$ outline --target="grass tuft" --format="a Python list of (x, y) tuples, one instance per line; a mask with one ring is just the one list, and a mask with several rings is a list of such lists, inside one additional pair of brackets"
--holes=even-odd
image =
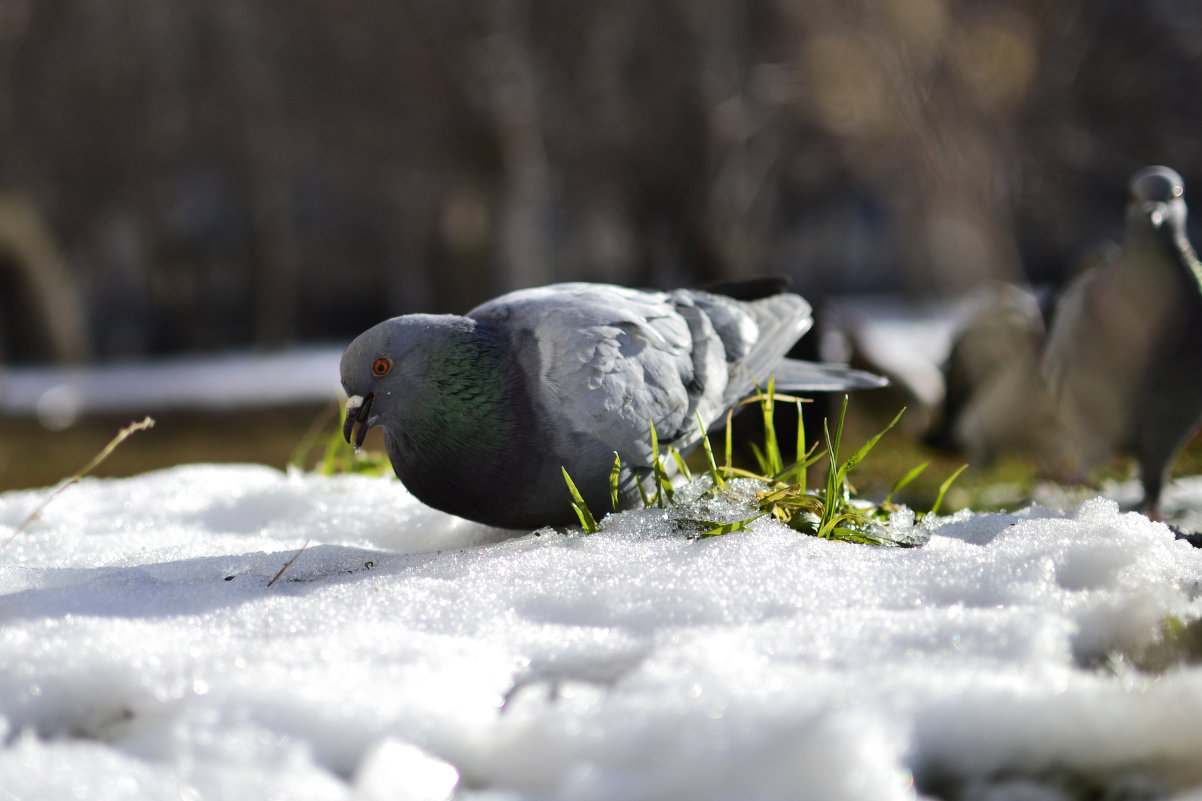
[[(711, 481), (710, 493), (719, 497), (731, 497), (730, 480), (743, 477), (760, 483), (749, 517), (733, 521), (680, 518), (676, 521), (703, 539), (747, 530), (752, 522), (769, 515), (797, 531), (820, 538), (860, 544), (904, 546), (908, 544), (889, 538), (886, 526), (891, 512), (896, 509), (892, 497), (926, 470), (929, 464), (925, 462), (908, 471), (893, 486), (883, 503), (876, 505), (856, 500), (848, 475), (866, 459), (882, 438), (897, 425), (906, 409), (900, 410), (885, 427), (867, 440), (847, 460), (839, 461), (849, 401), (845, 395), (832, 433), (829, 421), (824, 421), (822, 448), (817, 441), (807, 449), (800, 413), (802, 399), (776, 393), (773, 381), (743, 403), (759, 403), (764, 429), (764, 447), (751, 443), (760, 472), (732, 466), (731, 411), (727, 416), (725, 465), (718, 466), (702, 418), (698, 417), (707, 474)], [(655, 491), (651, 493), (639, 481), (644, 507), (675, 505), (674, 490), (660, 452), (658, 435), (653, 420), (650, 424), (650, 442), (654, 455), (649, 473)], [(794, 462), (785, 465), (774, 423), (775, 404), (783, 399), (797, 404), (799, 429), (794, 448)], [(565, 471), (564, 476), (574, 501), (572, 505), (587, 533), (597, 531), (596, 522)], [(807, 470), (825, 457), (827, 467), (823, 485), (817, 490), (806, 489)], [(949, 487), (966, 467), (957, 469), (943, 484), (929, 515), (936, 514)], [(617, 483), (622, 466), (618, 454), (610, 477), (611, 495), (616, 512), (618, 504)], [(693, 478), (678, 451), (669, 447), (668, 452), (687, 482)]]

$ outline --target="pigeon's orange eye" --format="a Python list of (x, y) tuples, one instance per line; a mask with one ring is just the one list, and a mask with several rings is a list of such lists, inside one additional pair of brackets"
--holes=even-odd
[(381, 358), (376, 359), (373, 365), (373, 371), (376, 376), (385, 376), (390, 370), (392, 365), (389, 359), (381, 357)]

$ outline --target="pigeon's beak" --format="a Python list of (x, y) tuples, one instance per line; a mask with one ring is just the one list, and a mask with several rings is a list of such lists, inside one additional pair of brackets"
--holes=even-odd
[(1145, 214), (1153, 227), (1158, 229), (1163, 225), (1167, 218), (1167, 208), (1165, 204), (1160, 202), (1149, 202), (1144, 204), (1143, 209)]
[(345, 409), (345, 417), (343, 429), (344, 439), (356, 448), (361, 448), (370, 426), (369, 417), (374, 398), (374, 392), (369, 392), (364, 396), (356, 395), (348, 398)]

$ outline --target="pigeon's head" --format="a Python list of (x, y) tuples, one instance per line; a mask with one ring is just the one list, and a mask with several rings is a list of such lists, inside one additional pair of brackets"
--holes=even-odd
[(417, 396), (425, 386), (432, 355), (458, 330), (470, 328), (472, 322), (466, 318), (447, 315), (412, 314), (389, 319), (367, 330), (348, 345), (341, 359), (340, 369), (342, 386), (347, 396), (344, 436), (357, 447), (361, 446), (368, 431), (377, 426), (384, 425)]
[(1130, 202), (1128, 208), (1128, 224), (1134, 229), (1159, 229), (1166, 226), (1174, 233), (1184, 232), (1187, 212), (1184, 197), (1184, 186), (1182, 178), (1176, 171), (1164, 166), (1155, 166), (1142, 169), (1133, 176), (1130, 185)]

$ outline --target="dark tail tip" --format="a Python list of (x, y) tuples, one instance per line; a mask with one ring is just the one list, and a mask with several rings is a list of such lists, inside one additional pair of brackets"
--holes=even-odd
[(789, 288), (790, 278), (786, 276), (765, 276), (747, 279), (717, 281), (705, 284), (700, 287), (704, 291), (742, 301), (750, 301), (781, 294)]

